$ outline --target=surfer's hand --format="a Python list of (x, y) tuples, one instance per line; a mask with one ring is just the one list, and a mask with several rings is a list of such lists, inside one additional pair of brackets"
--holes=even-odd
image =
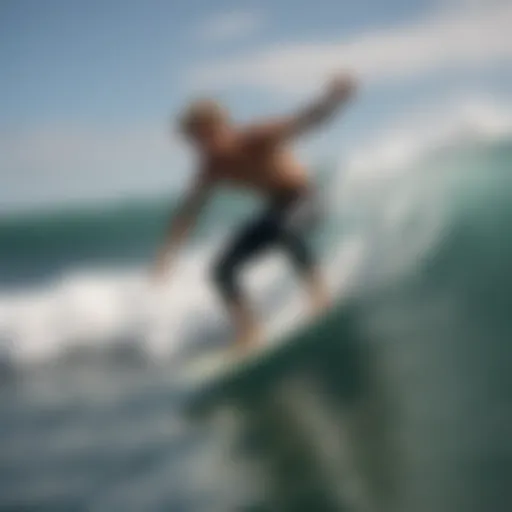
[(151, 279), (154, 283), (158, 283), (162, 281), (166, 276), (169, 272), (169, 268), (170, 266), (167, 255), (163, 253), (158, 256), (156, 261), (151, 270)]
[(328, 86), (328, 90), (327, 95), (329, 99), (335, 103), (348, 100), (355, 92), (357, 87), (356, 79), (351, 75), (347, 73), (343, 73), (332, 78)]

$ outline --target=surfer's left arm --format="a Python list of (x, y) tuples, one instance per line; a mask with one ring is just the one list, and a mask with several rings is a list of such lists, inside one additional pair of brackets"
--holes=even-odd
[(153, 273), (155, 277), (160, 277), (164, 272), (183, 244), (187, 236), (195, 224), (200, 213), (211, 193), (213, 186), (213, 182), (208, 173), (203, 171), (199, 173), (198, 177), (182, 201), (176, 213), (174, 213), (168, 224), (165, 234), (163, 243), (157, 255), (156, 262), (154, 266)]
[(249, 128), (248, 133), (253, 141), (272, 146), (278, 144), (287, 142), (317, 127), (331, 118), (339, 109), (343, 105), (351, 99), (357, 87), (355, 78), (348, 74), (342, 74), (331, 80), (324, 94), (317, 100), (295, 114), (266, 122)]

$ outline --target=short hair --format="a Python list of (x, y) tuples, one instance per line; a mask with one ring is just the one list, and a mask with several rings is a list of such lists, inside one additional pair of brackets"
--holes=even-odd
[(196, 127), (203, 124), (208, 124), (212, 123), (225, 122), (229, 120), (229, 115), (227, 111), (220, 103), (215, 100), (207, 98), (202, 98), (189, 103), (179, 118), (179, 127), (181, 132), (190, 133)]

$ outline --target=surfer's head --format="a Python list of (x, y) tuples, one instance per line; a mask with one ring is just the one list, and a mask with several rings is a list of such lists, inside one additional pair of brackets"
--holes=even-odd
[(185, 135), (189, 140), (205, 149), (213, 148), (226, 134), (230, 132), (230, 118), (226, 109), (219, 103), (211, 99), (200, 99), (190, 103), (185, 109), (179, 120), (179, 125), (181, 133)]

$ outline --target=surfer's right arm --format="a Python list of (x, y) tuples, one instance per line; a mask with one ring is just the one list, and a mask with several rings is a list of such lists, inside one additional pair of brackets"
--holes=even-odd
[(169, 221), (164, 237), (164, 241), (157, 255), (156, 262), (154, 266), (153, 273), (155, 277), (159, 277), (164, 274), (168, 265), (172, 263), (173, 258), (183, 244), (190, 231), (195, 224), (200, 213), (211, 193), (214, 182), (210, 175), (206, 170), (202, 170), (185, 196), (178, 208)]

